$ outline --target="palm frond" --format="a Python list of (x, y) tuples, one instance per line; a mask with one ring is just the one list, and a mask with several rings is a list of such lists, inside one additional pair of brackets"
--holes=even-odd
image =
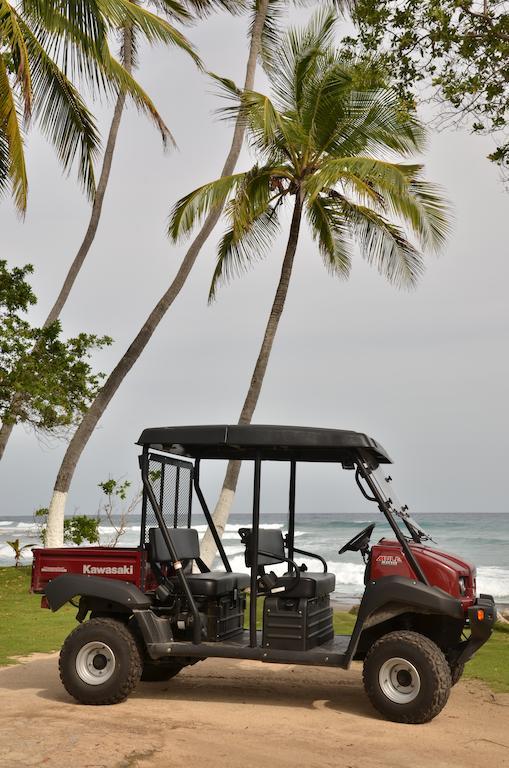
[(245, 177), (245, 172), (223, 177), (202, 186), (177, 201), (170, 214), (168, 229), (168, 235), (174, 242), (186, 236), (199, 221), (212, 210), (224, 206), (230, 195), (234, 194), (236, 189), (241, 183)]
[[(277, 152), (277, 148), (286, 145), (291, 145), (298, 137), (288, 135), (284, 117), (276, 108), (268, 96), (255, 91), (242, 91), (231, 80), (209, 73), (212, 78), (220, 85), (221, 92), (226, 99), (236, 103), (218, 110), (223, 119), (236, 122), (240, 119), (248, 132), (251, 145), (258, 151), (279, 162), (283, 161), (288, 157), (288, 153)], [(287, 126), (291, 129), (295, 124), (290, 122)], [(303, 133), (301, 139), (306, 140)]]
[(321, 169), (308, 180), (307, 187), (312, 200), (321, 192), (339, 184), (344, 190), (354, 194), (356, 200), (368, 205), (379, 212), (395, 216), (409, 225), (423, 247), (438, 250), (443, 246), (449, 230), (448, 219), (450, 214), (449, 205), (443, 198), (438, 187), (421, 180), (422, 164), (411, 164), (391, 163), (368, 157), (360, 157), (328, 159), (321, 164)]
[(309, 24), (303, 29), (290, 29), (280, 42), (277, 49), (274, 53), (272, 62), (268, 68), (268, 72), (278, 109), (283, 110), (294, 110), (298, 112), (301, 105), (302, 91), (306, 77), (314, 65), (318, 56), (330, 43), (332, 39), (336, 18), (335, 14), (323, 8), (313, 16)]
[[(266, 16), (262, 32), (260, 54), (260, 59), (263, 67), (268, 71), (273, 64), (275, 54), (279, 47), (283, 33), (284, 25), (284, 18), (286, 14), (287, 4), (286, 0), (269, 0)], [(252, 16), (250, 30), (251, 37), (258, 9), (259, 0), (255, 0), (252, 11)]]
[(102, 62), (103, 69), (109, 80), (116, 83), (119, 90), (125, 91), (134, 102), (138, 109), (150, 117), (160, 133), (164, 144), (169, 140), (174, 147), (176, 144), (171, 132), (148, 95), (138, 83), (126, 70), (118, 61), (108, 55)]
[(270, 249), (279, 229), (279, 223), (276, 206), (269, 206), (250, 221), (244, 222), (240, 227), (238, 220), (234, 221), (232, 226), (226, 231), (219, 244), (216, 264), (209, 292), (209, 303), (215, 300), (219, 285), (224, 284), (236, 276), (243, 273), (255, 262), (265, 257)]
[(72, 165), (76, 156), (79, 155), (79, 177), (91, 199), (95, 193), (94, 160), (99, 148), (100, 140), (94, 120), (77, 90), (48, 55), (26, 23), (19, 18), (19, 24), (25, 38), (31, 68), (34, 98), (34, 114), (42, 129), (54, 145), (64, 170), (68, 171)]
[(12, 186), (12, 191), (15, 203), (20, 212), (24, 213), (26, 209), (28, 184), (25, 162), (23, 140), (19, 123), (19, 118), (9, 80), (8, 74), (3, 56), (0, 54), (0, 135), (4, 154), (8, 146), (8, 159), (4, 156), (3, 165), (8, 167), (8, 177)]
[(10, 163), (9, 152), (9, 143), (6, 134), (4, 130), (4, 126), (0, 122), (0, 198), (8, 192), (9, 188), (9, 167)]
[(388, 89), (364, 90), (352, 90), (345, 104), (344, 117), (338, 123), (335, 130), (330, 131), (330, 137), (325, 136), (325, 140), (320, 147), (321, 151), (333, 154), (352, 155), (362, 153), (372, 153), (384, 156), (397, 155), (409, 156), (424, 149), (426, 133), (423, 125), (414, 116), (401, 113), (398, 95)]
[[(193, 16), (200, 18), (204, 18), (214, 12), (222, 10), (229, 12), (233, 15), (237, 15), (242, 13), (248, 8), (250, 4), (249, 0), (183, 0), (182, 4), (186, 7)], [(174, 3), (173, 0), (156, 0), (163, 6)]]
[(361, 254), (368, 263), (374, 265), (380, 274), (397, 287), (414, 288), (424, 269), (422, 254), (409, 242), (401, 228), (396, 225), (380, 214), (365, 206), (359, 205), (340, 195), (335, 201), (341, 214), (351, 229), (352, 235), (360, 247)]
[(420, 179), (413, 179), (409, 185), (409, 194), (419, 209), (420, 217), (418, 232), (424, 245), (438, 251), (444, 244), (451, 230), (450, 222), (452, 217), (451, 207), (448, 201), (444, 199), (442, 189), (438, 186)]
[(349, 276), (351, 268), (351, 249), (350, 234), (345, 219), (327, 196), (319, 196), (307, 205), (307, 215), (314, 241), (318, 242), (319, 250), (327, 270), (334, 276), (345, 278)]
[(397, 193), (403, 192), (407, 187), (411, 178), (421, 169), (421, 165), (407, 165), (397, 164), (367, 156), (327, 157), (320, 164), (317, 170), (306, 182), (306, 189), (313, 199), (323, 190), (333, 187), (340, 183), (356, 185), (358, 180), (359, 184), (357, 191), (361, 196), (365, 195), (373, 200), (377, 199), (373, 187), (375, 183), (390, 187)]
[(21, 30), (19, 26), (16, 12), (7, 0), (0, 0), (0, 39), (2, 47), (7, 46), (13, 63), (16, 74), (16, 79), (19, 84), (23, 100), (25, 121), (29, 120), (32, 108), (32, 92), (30, 66), (25, 41)]
[(187, 53), (201, 69), (202, 65), (200, 59), (193, 45), (186, 39), (184, 35), (166, 20), (129, 0), (95, 0), (103, 15), (112, 28), (120, 28), (127, 22), (140, 32), (149, 43), (161, 43), (176, 46)]
[[(88, 84), (101, 92), (111, 89), (109, 66), (104, 65), (111, 57), (108, 45), (108, 35), (129, 24), (135, 33), (139, 32), (151, 43), (161, 42), (179, 47), (188, 53), (201, 66), (199, 59), (191, 43), (168, 22), (129, 0), (64, 0), (60, 3), (51, 3), (46, 0), (23, 0), (23, 16), (46, 51), (72, 80), (85, 78)], [(113, 76), (113, 87), (118, 89), (118, 81)]]

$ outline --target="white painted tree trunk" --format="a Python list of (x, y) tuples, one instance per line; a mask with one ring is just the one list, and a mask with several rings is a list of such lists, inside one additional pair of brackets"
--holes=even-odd
[[(235, 495), (235, 491), (224, 487), (221, 492), (213, 514), (215, 525), (220, 538), (222, 539), (225, 528), (229, 517), (230, 511)], [(217, 548), (209, 527), (207, 529), (200, 545), (201, 558), (210, 568), (214, 560)]]
[(61, 547), (64, 543), (63, 539), (64, 525), (64, 514), (68, 492), (55, 491), (53, 494), (48, 513), (48, 520), (46, 532), (45, 543), (45, 547)]

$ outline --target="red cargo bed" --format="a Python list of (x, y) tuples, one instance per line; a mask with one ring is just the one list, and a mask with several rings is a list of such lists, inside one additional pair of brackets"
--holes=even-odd
[(47, 583), (63, 574), (68, 573), (102, 577), (130, 582), (143, 589), (146, 575), (146, 552), (139, 548), (116, 548), (98, 547), (38, 548), (33, 549), (34, 560), (32, 570), (31, 591), (35, 593), (42, 593)]

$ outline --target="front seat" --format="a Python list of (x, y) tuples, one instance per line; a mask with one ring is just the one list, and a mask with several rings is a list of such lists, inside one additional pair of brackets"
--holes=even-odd
[[(286, 557), (283, 536), (281, 530), (260, 528), (258, 539), (258, 567), (263, 583), (265, 574), (264, 566), (286, 562), (293, 566), (293, 571), (280, 576), (269, 574), (272, 578), (267, 591), (276, 593), (284, 591), (284, 596), (291, 598), (314, 598), (330, 594), (335, 590), (335, 575), (326, 571), (322, 572), (311, 572), (304, 570)], [(247, 567), (251, 567), (251, 541), (252, 533), (251, 529), (242, 528), (238, 531), (242, 541), (245, 545), (245, 562)], [(318, 556), (306, 553), (321, 560)]]
[[(192, 594), (198, 596), (215, 597), (227, 594), (236, 589), (242, 590), (249, 586), (250, 578), (248, 574), (210, 571), (200, 558), (200, 552), (198, 532), (194, 529), (167, 529), (169, 535), (178, 557), (185, 565), (185, 576)], [(158, 565), (171, 565), (173, 561), (163, 537), (161, 530), (157, 528), (149, 528), (149, 561)], [(201, 573), (192, 573), (191, 568), (193, 561), (197, 563)], [(168, 579), (177, 586), (177, 581), (175, 577)]]

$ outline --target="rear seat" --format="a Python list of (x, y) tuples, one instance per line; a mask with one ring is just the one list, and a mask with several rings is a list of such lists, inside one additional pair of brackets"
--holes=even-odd
[[(248, 574), (211, 571), (206, 571), (198, 574), (186, 573), (186, 579), (192, 594), (198, 596), (217, 597), (231, 592), (235, 589), (242, 590), (249, 586), (250, 578)], [(197, 562), (201, 570), (205, 566), (200, 558), (200, 553), (198, 532), (194, 529), (168, 529), (169, 536), (180, 561)], [(162, 534), (159, 528), (149, 528), (149, 561), (165, 565), (173, 562)]]

